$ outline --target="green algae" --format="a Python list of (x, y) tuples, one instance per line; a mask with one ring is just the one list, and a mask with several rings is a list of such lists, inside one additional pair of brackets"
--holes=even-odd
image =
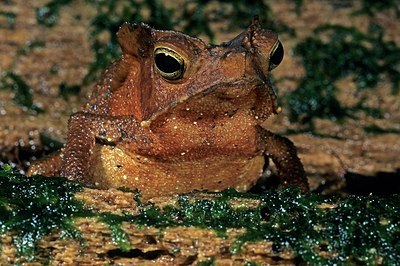
[(64, 145), (64, 143), (54, 138), (50, 135), (43, 132), (40, 132), (39, 134), (39, 138), (42, 145), (43, 145), (43, 149), (45, 153), (45, 154), (49, 154), (53, 152), (55, 152), (61, 149)]
[(354, 106), (344, 107), (337, 97), (338, 89), (335, 84), (338, 80), (351, 76), (358, 90), (376, 89), (379, 81), (386, 77), (392, 84), (392, 93), (397, 95), (400, 90), (400, 73), (398, 69), (400, 62), (400, 48), (392, 41), (383, 40), (384, 30), (378, 25), (371, 22), (368, 33), (363, 33), (354, 28), (337, 25), (325, 25), (315, 28), (313, 36), (307, 38), (294, 49), (295, 54), (302, 57), (306, 72), (305, 76), (301, 79), (297, 89), (288, 95), (288, 103), (291, 120), (310, 124), (314, 118), (342, 119), (346, 117), (350, 117), (357, 111), (363, 111), (374, 117), (381, 117), (381, 111), (364, 106), (364, 99), (360, 99)]
[[(285, 190), (280, 193), (268, 195), (268, 199), (262, 198), (265, 203), (263, 208), (267, 223), (260, 226), (255, 230), (249, 230), (238, 240), (242, 242), (260, 240), (273, 240), (275, 251), (281, 251), (287, 248), (292, 248), (303, 261), (319, 265), (351, 263), (373, 265), (377, 263), (378, 256), (383, 257), (383, 264), (392, 264), (400, 261), (400, 245), (399, 240), (400, 234), (400, 211), (399, 207), (400, 199), (398, 195), (386, 198), (351, 196), (345, 199), (336, 200), (316, 195), (303, 196), (290, 190)], [(320, 251), (327, 252), (332, 255), (328, 257), (319, 256)], [(324, 204), (335, 206), (334, 208), (320, 208)]]
[(364, 127), (364, 131), (367, 133), (374, 134), (400, 134), (400, 130), (395, 128), (387, 128), (385, 129), (377, 125), (372, 125)]
[(8, 12), (0, 11), (0, 27), (2, 27), (10, 29), (14, 29), (16, 22), (16, 14), (13, 12)]
[(112, 239), (118, 246), (121, 250), (123, 252), (127, 252), (132, 249), (132, 247), (129, 241), (128, 235), (127, 234), (121, 227), (122, 222), (126, 222), (130, 216), (129, 214), (124, 215), (124, 216), (112, 214), (110, 213), (102, 213), (101, 212), (99, 221), (103, 222), (108, 225), (111, 231), (111, 235)]
[(355, 15), (364, 14), (366, 14), (370, 16), (374, 16), (376, 13), (387, 10), (391, 10), (395, 11), (396, 16), (400, 18), (400, 5), (398, 1), (399, 0), (383, 0), (377, 1), (361, 0), (361, 5), (360, 9), (354, 12)]
[(210, 266), (214, 265), (214, 260), (211, 258), (209, 258), (198, 262), (196, 265), (199, 266)]
[(59, 11), (62, 6), (69, 4), (73, 1), (71, 0), (52, 0), (54, 1), (49, 1), (47, 4), (36, 9), (36, 19), (39, 24), (49, 27), (53, 27), (58, 22), (59, 16)]
[[(221, 231), (231, 228), (246, 228), (246, 232), (238, 238), (236, 244), (231, 247), (231, 253), (239, 253), (243, 245), (248, 242), (267, 240), (272, 241), (276, 252), (292, 249), (302, 261), (314, 264), (364, 263), (368, 265), (373, 265), (377, 263), (379, 257), (383, 257), (383, 264), (389, 265), (400, 261), (400, 206), (400, 197), (396, 195), (386, 197), (362, 196), (353, 196), (343, 199), (337, 199), (311, 194), (302, 194), (295, 188), (290, 188), (282, 191), (268, 191), (258, 195), (246, 193), (239, 193), (229, 190), (219, 193), (210, 193), (217, 197), (212, 200), (199, 199), (189, 200), (188, 195), (181, 195), (178, 200), (178, 207), (169, 207), (162, 210), (152, 204), (145, 206), (140, 215), (133, 218), (133, 222), (157, 227), (178, 226), (193, 226)], [(262, 202), (257, 208), (232, 208), (229, 203), (234, 198), (243, 198), (256, 199)], [(328, 252), (331, 256), (324, 256), (319, 252)], [(330, 207), (320, 207), (325, 205)]]
[(68, 100), (68, 98), (72, 95), (77, 95), (79, 94), (81, 90), (81, 86), (79, 85), (69, 85), (64, 82), (59, 85), (59, 94), (64, 100)]
[[(233, 254), (240, 254), (246, 243), (260, 241), (271, 241), (275, 252), (293, 251), (297, 261), (316, 265), (353, 264), (376, 265), (381, 258), (383, 265), (394, 265), (400, 261), (400, 195), (394, 195), (382, 197), (372, 196), (351, 196), (344, 198), (337, 198), (308, 193), (302, 194), (298, 188), (292, 187), (277, 191), (266, 191), (260, 194), (240, 193), (230, 189), (222, 192), (206, 193), (207, 197), (200, 197), (190, 193), (179, 195), (175, 204), (161, 208), (149, 202), (138, 202), (138, 215), (127, 214), (96, 213), (83, 207), (83, 203), (74, 200), (74, 193), (83, 189), (80, 185), (62, 178), (48, 178), (37, 176), (29, 178), (11, 171), (10, 166), (4, 166), (0, 173), (0, 233), (11, 231), (15, 232), (14, 241), (20, 255), (34, 260), (36, 242), (57, 228), (61, 230), (61, 237), (79, 238), (80, 233), (73, 225), (73, 219), (77, 217), (94, 217), (108, 225), (114, 242), (122, 252), (130, 252), (132, 248), (127, 234), (122, 227), (122, 223), (133, 223), (139, 226), (149, 226), (159, 228), (161, 236), (163, 228), (179, 226), (190, 226), (215, 230), (220, 237), (225, 237), (227, 228), (246, 228), (245, 233), (237, 237), (236, 241), (229, 251)], [(126, 190), (134, 198), (139, 199), (139, 192)], [(237, 199), (244, 202), (237, 206), (231, 204)], [(246, 201), (259, 203), (247, 205)], [(211, 258), (203, 263), (212, 262)]]
[(44, 48), (46, 44), (43, 41), (39, 40), (33, 40), (28, 42), (21, 48), (17, 51), (17, 56), (27, 55), (30, 52), (36, 50), (34, 49)]
[(39, 113), (44, 111), (33, 102), (33, 98), (32, 91), (29, 85), (24, 81), (22, 77), (13, 72), (4, 72), (0, 77), (0, 89), (4, 90), (6, 89), (13, 90), (14, 94), (13, 101), (20, 106), (25, 108), (30, 111)]
[(78, 232), (71, 226), (70, 220), (73, 215), (80, 213), (83, 209), (82, 204), (73, 199), (74, 193), (82, 189), (82, 187), (76, 183), (70, 182), (63, 178), (49, 178), (40, 176), (36, 176), (29, 178), (23, 175), (13, 172), (8, 165), (4, 165), (0, 173), (0, 211), (2, 215), (0, 217), (0, 232), (3, 233), (10, 231), (17, 232), (13, 240), (19, 255), (32, 259), (34, 258), (35, 249), (37, 241), (55, 229), (62, 229), (62, 236), (77, 236)]
[[(357, 1), (327, 1), (326, 4), (329, 4), (336, 8), (346, 7), (344, 8), (354, 7), (359, 8), (351, 14), (354, 16), (361, 15), (367, 14), (365, 15), (373, 16), (378, 13), (389, 10), (393, 10), (398, 18), (400, 15), (400, 6), (398, 0), (382, 0), (378, 1), (362, 0)], [(292, 0), (295, 4), (295, 9), (297, 14), (301, 14), (301, 9), (304, 3), (304, 0)]]

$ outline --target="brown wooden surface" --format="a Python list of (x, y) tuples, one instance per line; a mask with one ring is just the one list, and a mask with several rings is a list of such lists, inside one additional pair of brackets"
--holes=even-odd
[[(49, 261), (51, 265), (69, 264), (92, 265), (104, 265), (104, 263), (130, 265), (134, 264), (147, 265), (195, 265), (199, 262), (212, 258), (216, 265), (242, 265), (248, 261), (274, 265), (294, 265), (295, 255), (292, 251), (288, 250), (278, 253), (273, 251), (271, 241), (258, 241), (243, 244), (239, 252), (235, 253), (230, 251), (238, 236), (244, 233), (244, 229), (228, 229), (226, 236), (220, 236), (215, 230), (190, 227), (180, 227), (158, 228), (137, 225), (137, 224), (124, 222), (121, 227), (127, 233), (131, 249), (127, 252), (122, 252), (111, 236), (111, 231), (108, 225), (102, 222), (97, 218), (76, 218), (73, 225), (81, 232), (82, 239), (60, 239), (60, 231), (56, 230), (39, 241), (36, 250), (36, 256), (28, 265), (41, 265)], [(124, 211), (135, 215), (138, 209), (131, 193), (114, 190), (104, 190), (86, 189), (76, 194), (76, 199), (84, 201), (87, 207), (99, 212), (107, 212), (120, 215)], [(0, 264), (12, 264), (26, 262), (26, 258), (18, 256), (12, 241), (13, 233), (8, 233), (1, 236), (0, 257)], [(155, 198), (151, 201), (161, 207), (172, 204), (178, 199), (174, 196)], [(232, 206), (239, 206), (245, 204), (251, 208), (258, 206), (258, 201), (247, 199), (238, 199), (232, 202)], [(209, 198), (213, 196), (201, 194), (195, 194), (192, 198)]]

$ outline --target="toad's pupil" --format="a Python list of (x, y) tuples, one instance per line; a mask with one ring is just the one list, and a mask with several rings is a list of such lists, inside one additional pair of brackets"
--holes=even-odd
[(181, 66), (180, 62), (173, 57), (168, 55), (164, 53), (160, 53), (155, 56), (155, 62), (159, 70), (166, 73), (173, 73), (181, 69), (182, 66)]
[(284, 54), (284, 50), (282, 45), (281, 42), (279, 42), (277, 47), (274, 52), (271, 56), (270, 61), (274, 66), (278, 66), (282, 61)]

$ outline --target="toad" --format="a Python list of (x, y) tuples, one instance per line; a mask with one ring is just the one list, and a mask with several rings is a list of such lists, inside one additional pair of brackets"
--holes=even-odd
[(293, 143), (284, 137), (274, 134), (260, 126), (268, 117), (280, 111), (269, 77), (270, 71), (281, 63), (284, 52), (283, 47), (276, 34), (261, 27), (258, 20), (254, 19), (251, 25), (242, 33), (230, 41), (217, 45), (207, 45), (202, 41), (179, 32), (155, 30), (145, 24), (123, 24), (116, 35), (122, 50), (122, 56), (107, 69), (83, 111), (73, 114), (69, 120), (66, 144), (59, 152), (33, 164), (28, 171), (28, 175), (40, 174), (50, 176), (63, 176), (102, 189), (113, 187), (124, 187), (140, 190), (145, 197), (200, 190), (218, 191), (230, 187), (240, 191), (245, 191), (252, 187), (262, 174), (270, 157), (276, 166), (281, 185), (296, 184), (304, 190), (308, 189), (307, 179)]

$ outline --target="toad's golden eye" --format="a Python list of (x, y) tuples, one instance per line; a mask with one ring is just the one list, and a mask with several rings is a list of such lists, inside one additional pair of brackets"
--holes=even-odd
[(184, 71), (185, 66), (184, 59), (179, 54), (172, 50), (168, 48), (162, 47), (157, 47), (154, 52), (154, 62), (157, 69), (161, 76), (169, 80), (176, 80), (182, 78)]
[(270, 56), (270, 63), (269, 70), (271, 70), (275, 68), (282, 62), (284, 54), (284, 51), (283, 46), (279, 40), (278, 40)]

